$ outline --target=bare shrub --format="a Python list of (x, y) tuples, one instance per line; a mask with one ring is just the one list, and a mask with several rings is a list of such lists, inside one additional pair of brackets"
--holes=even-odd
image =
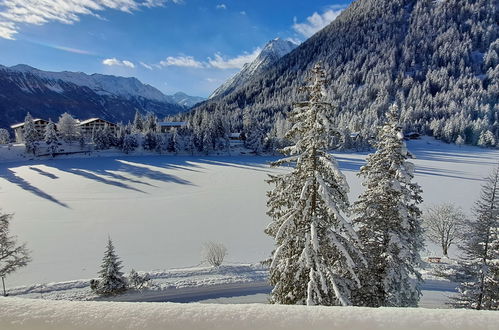
[(227, 249), (222, 243), (209, 241), (203, 244), (202, 256), (204, 261), (208, 262), (211, 266), (216, 267), (220, 266), (223, 262), (224, 259), (227, 254)]

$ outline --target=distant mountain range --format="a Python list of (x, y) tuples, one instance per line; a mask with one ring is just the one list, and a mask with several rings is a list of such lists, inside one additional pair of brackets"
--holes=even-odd
[(240, 71), (224, 83), (213, 92), (209, 98), (212, 98), (230, 93), (238, 87), (243, 85), (255, 77), (269, 69), (271, 65), (297, 47), (298, 45), (292, 42), (278, 38), (277, 38), (267, 43), (254, 61), (250, 63), (246, 63)]
[[(286, 115), (293, 103), (300, 100), (299, 87), (305, 83), (310, 70), (316, 63), (321, 63), (327, 72), (327, 93), (337, 110), (332, 117), (335, 125), (349, 138), (351, 132), (359, 132), (358, 138), (372, 136), (392, 103), (397, 102), (401, 109), (401, 123), (404, 129), (434, 136), (448, 142), (454, 142), (460, 137), (470, 144), (499, 145), (499, 6), (497, 0), (356, 0), (331, 23), (290, 52), (242, 83), (227, 82), (208, 100), (195, 107), (193, 112), (225, 112), (229, 118), (231, 112), (244, 112), (244, 118), (251, 118), (260, 125), (264, 133), (271, 131), (276, 119)], [(244, 129), (242, 119), (232, 125), (239, 129)], [(486, 137), (492, 134), (495, 140)]]
[(144, 84), (137, 79), (98, 74), (89, 75), (81, 72), (49, 72), (40, 70), (23, 64), (10, 67), (0, 66), (0, 127), (7, 127), (11, 124), (23, 120), (28, 111), (34, 116), (55, 120), (64, 112), (68, 112), (79, 118), (99, 117), (115, 122), (132, 120), (136, 110), (143, 112), (152, 112), (162, 117), (187, 111), (193, 105), (203, 100), (203, 98), (189, 96), (183, 93), (177, 93), (170, 96), (147, 84)]

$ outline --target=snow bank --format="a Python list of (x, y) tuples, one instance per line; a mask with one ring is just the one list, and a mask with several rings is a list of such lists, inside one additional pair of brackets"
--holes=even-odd
[(418, 309), (335, 307), (282, 306), (257, 304), (243, 305), (221, 305), (153, 303), (78, 302), (36, 300), (13, 298), (0, 298), (0, 328), (4, 330), (17, 329), (138, 329), (146, 330), (151, 329), (280, 329), (292, 330), (297, 329), (346, 329), (350, 330), (371, 329), (395, 330), (406, 329), (436, 329), (440, 330), (495, 329), (499, 321), (499, 312), (462, 310), (436, 310)]

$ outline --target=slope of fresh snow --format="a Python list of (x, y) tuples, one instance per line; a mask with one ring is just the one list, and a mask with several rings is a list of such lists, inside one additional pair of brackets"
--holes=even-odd
[[(269, 173), (279, 173), (287, 169), (270, 169), (267, 164), (273, 157), (241, 156), (237, 157), (135, 156), (116, 155), (112, 157), (82, 159), (61, 159), (0, 163), (0, 206), (4, 212), (15, 213), (12, 223), (12, 232), (32, 250), (33, 261), (25, 268), (5, 278), (7, 287), (93, 278), (97, 275), (108, 234), (113, 239), (119, 256), (123, 259), (124, 270), (159, 270), (196, 265), (201, 261), (200, 253), (203, 242), (212, 240), (223, 242), (228, 249), (227, 261), (255, 263), (267, 258), (274, 244), (263, 232), (269, 220), (266, 214), (266, 191), (270, 188), (264, 181)], [(408, 147), (416, 156), (416, 180), (423, 188), (424, 206), (444, 202), (454, 202), (468, 212), (479, 195), (481, 179), (489, 173), (499, 159), (499, 151), (474, 147), (458, 147), (430, 139), (409, 142)], [(367, 154), (349, 153), (337, 153), (337, 157), (351, 187), (350, 197), (352, 202), (361, 191), (360, 180), (355, 176)], [(439, 253), (438, 248), (430, 245), (431, 254)]]
[(47, 301), (12, 298), (0, 298), (0, 328), (4, 330), (19, 329), (85, 329), (89, 330), (100, 329), (139, 329), (143, 330), (156, 329), (239, 329), (281, 329), (292, 330), (296, 329), (361, 330), (369, 329), (376, 330), (414, 330), (418, 329), (433, 330), (443, 330), (496, 329), (499, 319), (499, 313), (491, 311), (453, 310), (437, 310), (402, 308), (378, 308), (303, 306), (268, 305), (258, 304), (223, 305), (215, 304), (136, 303)]

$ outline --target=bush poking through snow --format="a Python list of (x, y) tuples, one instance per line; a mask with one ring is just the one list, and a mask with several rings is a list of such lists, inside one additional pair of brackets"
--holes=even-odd
[(224, 259), (227, 254), (227, 250), (225, 246), (221, 243), (217, 242), (205, 242), (203, 246), (202, 256), (204, 261), (208, 262), (211, 266), (216, 267), (220, 266), (223, 262)]
[(128, 275), (128, 286), (130, 289), (141, 290), (151, 286), (151, 278), (149, 274), (149, 273), (140, 274), (133, 269), (132, 269)]

